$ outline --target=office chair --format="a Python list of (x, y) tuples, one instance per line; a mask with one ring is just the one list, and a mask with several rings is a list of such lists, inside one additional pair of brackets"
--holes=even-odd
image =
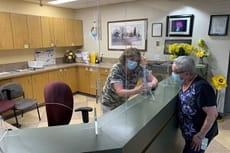
[(14, 115), (16, 120), (16, 124), (18, 121), (17, 120), (16, 113), (14, 107), (15, 109), (15, 102), (10, 100), (0, 100), (0, 114), (1, 114), (10, 110), (13, 110), (14, 111)]
[[(48, 122), (48, 126), (63, 125), (69, 124), (70, 121), (72, 116), (73, 110), (73, 97), (72, 92), (69, 86), (63, 82), (58, 81), (54, 81), (46, 85), (44, 92), (45, 101), (47, 118)], [(74, 111), (81, 111), (82, 113), (82, 119), (84, 123), (87, 123), (88, 121), (88, 112), (92, 111), (92, 108), (90, 107), (81, 107), (79, 108), (78, 108)]]
[(37, 102), (35, 99), (25, 98), (24, 93), (22, 86), (18, 83), (14, 82), (12, 82), (10, 83), (5, 84), (0, 87), (0, 93), (2, 94), (2, 98), (5, 100), (9, 100), (10, 101), (12, 100), (15, 104), (14, 109), (14, 113), (16, 120), (16, 126), (19, 127), (20, 127), (20, 123), (19, 125), (17, 118), (17, 115), (15, 111), (20, 111), (23, 118), (23, 114), (25, 110), (32, 109), (35, 105), (37, 110), (39, 120), (41, 120), (40, 114)]

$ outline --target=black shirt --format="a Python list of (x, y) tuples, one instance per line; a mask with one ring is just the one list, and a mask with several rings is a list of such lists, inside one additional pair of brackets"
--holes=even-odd
[[(187, 140), (191, 140), (194, 134), (198, 133), (200, 130), (203, 124), (206, 117), (206, 113), (202, 110), (202, 107), (216, 106), (216, 98), (215, 93), (213, 89), (208, 82), (201, 77), (197, 76), (192, 83), (189, 88), (185, 91), (180, 90), (179, 94), (178, 109), (178, 114), (183, 137)], [(209, 140), (210, 141), (218, 132), (217, 122), (215, 120), (215, 122), (210, 130), (206, 135), (206, 136)]]

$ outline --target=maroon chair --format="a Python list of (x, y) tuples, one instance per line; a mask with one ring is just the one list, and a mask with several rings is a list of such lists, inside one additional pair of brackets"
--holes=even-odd
[(10, 100), (0, 100), (0, 114), (1, 114), (9, 110), (13, 110), (14, 111), (14, 115), (16, 120), (16, 125), (18, 125), (18, 121), (16, 116), (15, 107), (15, 102)]
[(70, 121), (72, 116), (73, 110), (73, 98), (71, 90), (69, 86), (62, 82), (55, 81), (57, 82), (52, 82), (48, 84), (45, 88), (44, 92), (46, 108), (47, 119), (48, 121), (48, 126), (62, 125), (69, 124)]
[[(56, 82), (52, 82), (46, 85), (44, 92), (46, 108), (47, 119), (48, 121), (48, 126), (63, 125), (69, 124), (70, 121), (72, 116), (73, 110), (73, 97), (72, 92), (70, 88), (67, 84), (64, 83), (59, 81), (54, 81)], [(89, 107), (81, 107), (74, 111), (81, 111), (82, 113), (83, 123), (88, 122), (88, 112), (93, 110)]]

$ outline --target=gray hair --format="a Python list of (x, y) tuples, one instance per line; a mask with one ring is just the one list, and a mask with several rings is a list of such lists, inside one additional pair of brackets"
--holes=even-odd
[(192, 57), (188, 56), (181, 56), (177, 57), (175, 60), (174, 58), (174, 62), (178, 71), (181, 72), (189, 72), (194, 74), (195, 72), (195, 63)]

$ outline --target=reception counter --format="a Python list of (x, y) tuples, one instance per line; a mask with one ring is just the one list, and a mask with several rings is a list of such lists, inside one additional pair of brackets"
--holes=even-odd
[(178, 87), (176, 84), (172, 84), (170, 79), (164, 80), (159, 83), (159, 87), (151, 94), (142, 94), (132, 97), (124, 104), (112, 111), (98, 118), (98, 134), (95, 134), (95, 126), (94, 122), (85, 124), (70, 125), (42, 128), (9, 131), (0, 143), (0, 147), (4, 153), (95, 153), (93, 152), (102, 153), (143, 153), (141, 152), (150, 153), (179, 153), (181, 149), (181, 145), (178, 141), (180, 136), (178, 136), (178, 129), (175, 122), (175, 109), (176, 95), (178, 91)]

